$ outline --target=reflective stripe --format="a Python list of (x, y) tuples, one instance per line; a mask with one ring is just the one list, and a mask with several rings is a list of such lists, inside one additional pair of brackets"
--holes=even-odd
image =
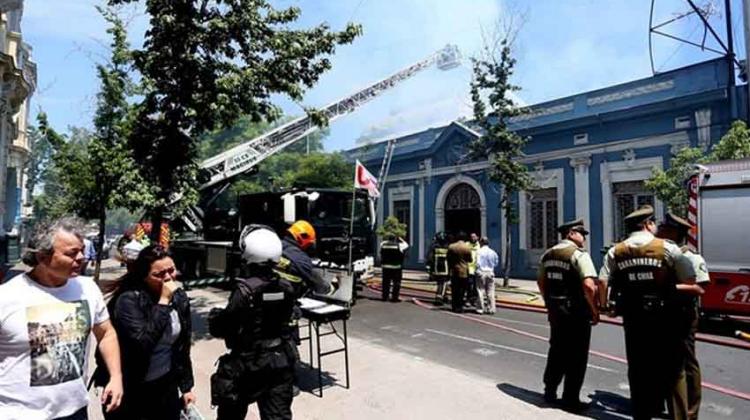
[(282, 292), (278, 292), (274, 293), (263, 293), (262, 296), (263, 301), (280, 301), (284, 299), (284, 293)]
[(401, 265), (384, 264), (383, 263), (382, 268), (395, 269), (400, 269), (401, 267)]
[(296, 283), (300, 283), (302, 282), (302, 278), (282, 271), (278, 269), (274, 269), (273, 271), (277, 274), (283, 279), (292, 282)]

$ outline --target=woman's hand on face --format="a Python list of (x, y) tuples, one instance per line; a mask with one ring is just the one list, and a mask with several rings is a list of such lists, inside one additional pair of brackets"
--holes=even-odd
[(195, 394), (191, 391), (190, 391), (183, 394), (182, 397), (184, 405), (184, 408), (186, 408), (191, 404), (195, 403), (196, 399), (196, 398)]
[(180, 286), (178, 282), (172, 279), (163, 282), (162, 285), (160, 297), (160, 303), (164, 304), (168, 304), (171, 300), (175, 292)]

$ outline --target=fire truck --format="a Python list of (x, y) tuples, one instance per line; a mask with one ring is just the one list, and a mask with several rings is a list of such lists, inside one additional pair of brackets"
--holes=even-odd
[(688, 182), (690, 200), (688, 218), (694, 226), (688, 239), (689, 246), (697, 250), (706, 260), (711, 282), (702, 298), (702, 310), (705, 315), (735, 315), (750, 316), (750, 159), (724, 161), (703, 165), (697, 165), (697, 172)]
[[(238, 198), (236, 204), (230, 208), (218, 208), (216, 204), (237, 176), (253, 172), (262, 161), (319, 129), (310, 116), (304, 116), (282, 125), (258, 137), (247, 141), (200, 163), (199, 175), (201, 199), (197, 205), (188, 209), (180, 219), (171, 222), (181, 233), (171, 244), (173, 255), (185, 279), (198, 278), (208, 276), (231, 277), (239, 266), (236, 240), (243, 226), (252, 223), (266, 223), (282, 234), (288, 224), (300, 219), (309, 220), (317, 230), (318, 256), (323, 264), (339, 265), (353, 263), (349, 268), (359, 277), (372, 266), (374, 249), (374, 205), (364, 191), (341, 191), (314, 189), (305, 189), (244, 195)], [(322, 109), (330, 123), (352, 112), (400, 83), (433, 66), (441, 70), (450, 70), (460, 65), (461, 53), (455, 45), (448, 45), (437, 52)], [(395, 144), (390, 140), (380, 173), (381, 181), (385, 178)], [(354, 218), (344, 209), (353, 210)]]

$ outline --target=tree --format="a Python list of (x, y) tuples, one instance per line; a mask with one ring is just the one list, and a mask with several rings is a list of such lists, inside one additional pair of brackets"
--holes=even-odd
[(382, 226), (378, 227), (376, 234), (381, 237), (387, 238), (391, 236), (398, 238), (402, 238), (406, 236), (407, 228), (406, 224), (402, 223), (394, 216), (389, 216), (384, 222)]
[[(128, 101), (133, 85), (128, 76), (129, 55), (126, 32), (122, 21), (110, 10), (97, 8), (111, 26), (107, 31), (112, 37), (110, 62), (96, 66), (101, 86), (98, 94), (93, 133), (73, 128), (70, 142), (49, 127), (45, 116), (39, 125), (53, 149), (52, 157), (61, 189), (60, 210), (74, 213), (83, 218), (97, 220), (99, 225), (98, 244), (103, 245), (106, 228), (107, 209), (121, 207), (134, 210), (148, 205), (151, 199), (151, 190), (141, 177), (138, 168), (127, 143), (131, 120), (131, 106)], [(102, 253), (97, 251), (94, 278), (98, 281)]]
[[(146, 32), (143, 48), (132, 52), (135, 66), (143, 83), (142, 101), (138, 102), (135, 124), (130, 140), (137, 160), (151, 185), (157, 186), (156, 200), (152, 206), (153, 235), (158, 235), (165, 207), (178, 195), (182, 208), (196, 201), (197, 139), (218, 127), (231, 127), (240, 117), (246, 116), (253, 121), (274, 120), (280, 112), (271, 101), (272, 94), (283, 94), (299, 102), (305, 89), (313, 86), (331, 65), (326, 57), (334, 52), (337, 45), (349, 43), (361, 33), (361, 26), (350, 24), (341, 32), (331, 31), (325, 23), (309, 29), (292, 28), (300, 15), (300, 9), (293, 7), (277, 11), (267, 0), (257, 0), (252, 2), (227, 0), (144, 0), (146, 13), (150, 16), (150, 27)], [(308, 110), (318, 123), (325, 123), (325, 117), (319, 112)], [(111, 5), (132, 3), (137, 0), (108, 0)]]
[(678, 215), (687, 216), (689, 198), (686, 183), (695, 172), (695, 165), (708, 163), (723, 160), (750, 158), (750, 131), (744, 121), (735, 121), (725, 135), (711, 149), (710, 153), (706, 154), (701, 148), (685, 148), (679, 151), (670, 161), (670, 165), (666, 170), (659, 168), (654, 169), (651, 176), (645, 183), (645, 187), (654, 193), (657, 198), (666, 204), (668, 209)]
[(485, 46), (483, 57), (472, 59), (473, 75), (471, 86), (474, 119), (481, 129), (481, 136), (469, 145), (469, 157), (476, 159), (486, 159), (489, 155), (489, 166), (488, 175), (490, 180), (502, 186), (500, 194), (500, 206), (504, 211), (506, 223), (506, 249), (504, 265), (504, 286), (508, 287), (511, 264), (511, 226), (516, 223), (515, 206), (512, 198), (517, 194), (532, 187), (532, 179), (525, 164), (519, 161), (528, 140), (507, 128), (509, 119), (524, 112), (516, 106), (512, 93), (521, 90), (518, 86), (514, 85), (510, 80), (514, 70), (515, 60), (512, 56), (509, 37), (505, 36), (495, 45), (499, 47)]

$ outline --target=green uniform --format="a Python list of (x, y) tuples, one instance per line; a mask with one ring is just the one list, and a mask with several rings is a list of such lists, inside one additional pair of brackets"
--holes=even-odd
[(597, 274), (590, 256), (585, 250), (581, 249), (572, 241), (565, 240), (546, 251), (539, 264), (538, 280), (543, 286), (545, 303), (548, 309), (548, 317), (550, 324), (550, 346), (544, 376), (545, 394), (546, 398), (554, 398), (559, 384), (564, 380), (563, 403), (578, 403), (580, 390), (583, 384), (586, 370), (590, 342), (592, 313), (584, 295), (584, 278), (595, 278)]
[(624, 241), (617, 244), (608, 251), (599, 278), (622, 291), (617, 306), (623, 319), (632, 408), (635, 419), (650, 419), (656, 412), (660, 412), (664, 396), (668, 396), (673, 419), (687, 419), (687, 401), (682, 361), (679, 335), (676, 331), (679, 320), (676, 292), (676, 281), (684, 282), (694, 277), (692, 265), (676, 245), (656, 238), (649, 232), (639, 231), (633, 233)]
[[(694, 296), (681, 296), (683, 321), (682, 330), (682, 342), (685, 360), (684, 365), (686, 384), (688, 408), (688, 419), (693, 420), (697, 420), (701, 399), (701, 372), (695, 348), (695, 335), (698, 329), (699, 317), (698, 298)], [(701, 255), (694, 253), (686, 248), (682, 248), (684, 255), (691, 263), (696, 276), (695, 278), (696, 284), (703, 286), (707, 285), (710, 281), (705, 261)]]

